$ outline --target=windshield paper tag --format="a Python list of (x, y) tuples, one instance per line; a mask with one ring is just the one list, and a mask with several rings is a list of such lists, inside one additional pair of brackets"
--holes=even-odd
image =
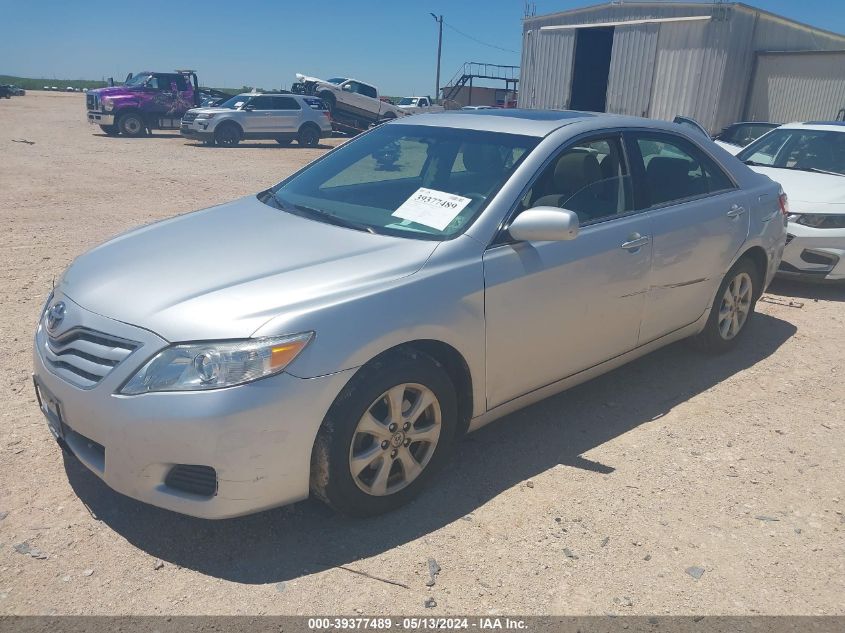
[(426, 188), (420, 188), (397, 209), (392, 216), (411, 221), (443, 231), (472, 200), (465, 197)]

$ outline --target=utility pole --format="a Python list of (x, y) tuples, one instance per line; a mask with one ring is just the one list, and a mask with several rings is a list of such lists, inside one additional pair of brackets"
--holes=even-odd
[(438, 16), (433, 13), (429, 14), (438, 22), (439, 28), (437, 55), (436, 85), (436, 89), (434, 98), (438, 103), (440, 100), (440, 75), (441, 59), (442, 39), (443, 15)]

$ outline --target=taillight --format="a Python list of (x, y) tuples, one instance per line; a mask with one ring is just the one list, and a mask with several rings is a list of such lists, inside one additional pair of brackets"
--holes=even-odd
[(779, 194), (779, 202), (781, 211), (784, 217), (789, 216), (789, 207), (788, 196), (782, 189)]

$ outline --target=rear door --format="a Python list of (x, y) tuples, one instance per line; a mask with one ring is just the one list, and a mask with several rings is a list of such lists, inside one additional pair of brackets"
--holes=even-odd
[(273, 131), (288, 134), (295, 133), (298, 129), (301, 116), (301, 103), (291, 96), (272, 96), (273, 115), (271, 117)]
[(699, 147), (682, 136), (660, 131), (636, 131), (626, 136), (628, 154), (631, 158), (639, 195), (649, 210), (653, 235), (653, 260), (650, 284), (639, 339), (641, 345), (696, 321), (710, 304), (725, 272), (748, 236), (751, 202), (722, 168)]

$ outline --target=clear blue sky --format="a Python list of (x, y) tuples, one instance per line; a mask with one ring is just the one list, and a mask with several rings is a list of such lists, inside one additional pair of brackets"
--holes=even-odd
[[(441, 83), (445, 84), (464, 60), (519, 65), (524, 0), (226, 0), (182, 1), (142, 0), (134, 3), (123, 0), (0, 0), (3, 34), (0, 38), (0, 73), (33, 77), (98, 79), (111, 76), (120, 81), (129, 71), (196, 68), (204, 85), (235, 87), (250, 85), (268, 88), (289, 87), (296, 71), (321, 77), (350, 76), (376, 83), (385, 95), (434, 93), (437, 26), (429, 11), (445, 16)], [(845, 7), (842, 0), (762, 0), (748, 3), (829, 30), (845, 32)], [(596, 3), (589, 0), (535, 0), (537, 15)], [(514, 52), (504, 51), (477, 43), (452, 29), (482, 41)]]

